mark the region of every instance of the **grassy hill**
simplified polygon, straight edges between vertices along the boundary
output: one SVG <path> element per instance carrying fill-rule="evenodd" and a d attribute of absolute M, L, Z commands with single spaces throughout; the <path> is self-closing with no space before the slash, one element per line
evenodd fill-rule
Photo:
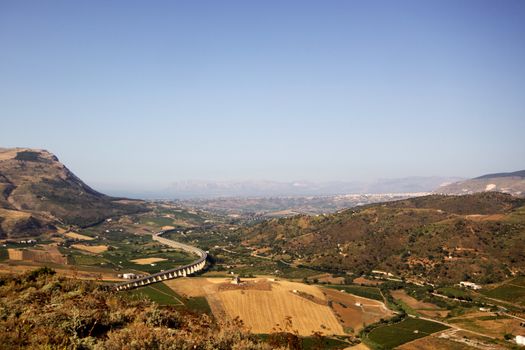
<path fill-rule="evenodd" d="M 107 196 L 94 190 L 83 182 L 70 171 L 52 154 L 43 150 L 38 150 L 18 148 L 9 149 L 1 148 L 0 153 L 0 208 L 4 210 L 0 211 L 0 237 L 34 234 L 48 230 L 52 224 L 59 223 L 69 225 L 88 226 L 109 217 L 143 211 L 145 207 L 143 203 L 139 201 L 124 200 Z"/>
<path fill-rule="evenodd" d="M 364 206 L 325 216 L 297 216 L 292 218 L 271 220 L 242 230 L 239 235 L 244 245 L 267 249 L 271 258 L 331 271 L 349 271 L 359 274 L 375 269 L 387 271 L 395 275 L 437 282 L 457 282 L 461 280 L 472 280 L 484 283 L 502 280 L 514 272 L 525 272 L 525 200 L 496 192 L 460 196 L 433 195 L 394 202 Z"/>

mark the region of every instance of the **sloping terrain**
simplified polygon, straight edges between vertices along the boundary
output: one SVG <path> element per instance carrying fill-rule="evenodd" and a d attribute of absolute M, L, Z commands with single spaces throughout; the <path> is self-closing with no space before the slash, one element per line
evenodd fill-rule
<path fill-rule="evenodd" d="M 4 209 L 0 213 L 0 237 L 5 236 L 30 235 L 48 230 L 53 223 L 60 223 L 70 225 L 87 226 L 112 216 L 143 211 L 145 207 L 141 201 L 121 201 L 117 198 L 107 196 L 96 191 L 89 187 L 64 166 L 54 155 L 44 150 L 37 150 L 21 148 L 8 149 L 0 148 L 0 208 Z"/>
<path fill-rule="evenodd" d="M 239 236 L 243 245 L 267 249 L 270 257 L 329 271 L 340 270 L 349 271 L 359 274 L 376 269 L 386 271 L 398 276 L 410 277 L 433 282 L 457 282 L 468 279 L 484 283 L 501 280 L 515 272 L 525 271 L 525 200 L 496 192 L 460 196 L 433 195 L 387 203 L 364 206 L 325 216 L 298 216 L 286 219 L 276 219 L 243 229 Z"/>
<path fill-rule="evenodd" d="M 468 194 L 480 192 L 493 191 L 508 193 L 512 194 L 512 195 L 524 197 L 525 195 L 525 170 L 524 170 L 514 172 L 489 174 L 472 179 L 456 182 L 439 188 L 434 192 L 445 194 Z"/>

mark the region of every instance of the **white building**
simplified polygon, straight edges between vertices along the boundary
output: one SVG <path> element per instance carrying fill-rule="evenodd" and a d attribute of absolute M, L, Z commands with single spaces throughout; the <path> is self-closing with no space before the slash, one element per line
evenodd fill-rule
<path fill-rule="evenodd" d="M 137 278 L 137 275 L 133 273 L 124 273 L 122 276 L 123 278 L 128 279 L 133 279 Z"/>
<path fill-rule="evenodd" d="M 515 337 L 515 340 L 518 345 L 525 345 L 525 336 L 523 336 L 519 335 Z"/>
<path fill-rule="evenodd" d="M 478 290 L 482 288 L 481 286 L 472 282 L 461 281 L 459 284 L 460 286 L 476 290 Z"/>

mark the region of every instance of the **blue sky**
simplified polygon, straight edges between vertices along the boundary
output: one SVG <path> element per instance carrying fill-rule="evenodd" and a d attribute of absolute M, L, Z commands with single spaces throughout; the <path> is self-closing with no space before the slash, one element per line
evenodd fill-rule
<path fill-rule="evenodd" d="M 63 162 L 87 182 L 103 188 L 115 187 L 131 189 L 161 187 L 175 181 L 190 179 L 232 180 L 364 180 L 376 178 L 441 175 L 470 176 L 525 168 L 525 1 L 514 1 L 70 1 L 0 1 L 0 145 L 44 148 L 56 153 Z"/>

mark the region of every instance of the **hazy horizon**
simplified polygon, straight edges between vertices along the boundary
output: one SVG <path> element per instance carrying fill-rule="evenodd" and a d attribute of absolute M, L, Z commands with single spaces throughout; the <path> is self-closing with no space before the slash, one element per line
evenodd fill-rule
<path fill-rule="evenodd" d="M 70 2 L 66 1 L 0 1 L 0 77 L 0 114 L 2 129 L 1 147 L 41 147 L 55 153 L 74 173 L 96 189 L 135 192 L 169 187 L 173 183 L 195 179 L 220 182 L 264 181 L 357 182 L 414 177 L 474 177 L 489 173 L 522 170 L 525 157 L 525 2 L 521 1 L 337 1 L 325 2 L 303 1 L 204 1 L 198 2 L 160 1 L 153 3 L 121 1 Z"/>

